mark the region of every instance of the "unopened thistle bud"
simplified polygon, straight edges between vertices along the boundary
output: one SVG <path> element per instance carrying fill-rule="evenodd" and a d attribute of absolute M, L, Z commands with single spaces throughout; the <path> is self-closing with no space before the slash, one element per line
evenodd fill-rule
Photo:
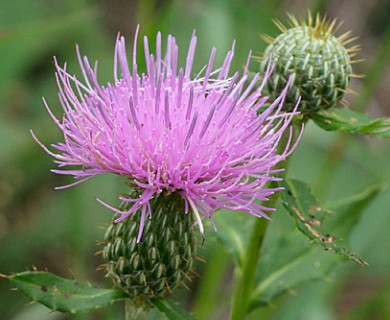
<path fill-rule="evenodd" d="M 350 79 L 353 75 L 351 64 L 355 61 L 351 60 L 358 48 L 357 46 L 346 48 L 347 44 L 354 40 L 348 32 L 338 37 L 334 35 L 340 25 L 336 27 L 336 20 L 330 21 L 317 15 L 315 20 L 309 13 L 308 21 L 299 22 L 295 17 L 290 15 L 291 28 L 287 28 L 277 20 L 276 26 L 283 32 L 274 39 L 268 36 L 263 37 L 269 44 L 265 51 L 260 68 L 265 71 L 270 61 L 276 66 L 267 83 L 268 92 L 272 98 L 279 96 L 289 80 L 291 81 L 284 105 L 286 111 L 292 111 L 301 96 L 299 111 L 307 116 L 318 111 L 332 107 L 342 99 L 349 86 Z"/>
<path fill-rule="evenodd" d="M 196 254 L 196 235 L 194 231 L 194 223 L 191 212 L 186 213 L 184 201 L 180 195 L 174 193 L 169 195 L 161 195 L 152 200 L 150 204 L 153 213 L 151 218 L 140 212 L 132 215 L 126 219 L 117 223 L 113 221 L 106 231 L 105 238 L 105 246 L 103 250 L 103 258 L 105 259 L 107 276 L 111 278 L 117 286 L 129 294 L 131 298 L 141 297 L 146 299 L 171 294 L 172 290 L 177 287 L 190 277 L 193 261 Z M 143 234 L 142 241 L 139 241 L 140 227 Z"/>

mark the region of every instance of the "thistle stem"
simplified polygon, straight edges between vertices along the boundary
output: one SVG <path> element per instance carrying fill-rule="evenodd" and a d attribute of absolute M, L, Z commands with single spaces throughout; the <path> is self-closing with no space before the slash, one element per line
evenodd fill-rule
<path fill-rule="evenodd" d="M 249 242 L 242 266 L 235 269 L 235 291 L 233 296 L 231 318 L 233 320 L 240 320 L 244 319 L 249 307 L 256 274 L 257 266 L 259 262 L 261 248 L 268 224 L 269 220 L 259 218 L 256 220 L 252 230 Z M 278 154 L 282 153 L 285 149 L 289 138 L 288 132 L 286 131 L 278 145 Z M 278 176 L 283 178 L 286 173 L 290 157 L 279 163 L 275 168 L 284 168 L 285 170 Z M 274 207 L 279 197 L 280 192 L 275 192 L 269 199 L 266 204 L 270 207 Z M 296 133 L 300 130 L 299 126 L 294 124 L 293 127 L 293 141 L 295 141 Z M 272 188 L 277 186 L 277 182 L 269 182 L 269 187 Z"/>
<path fill-rule="evenodd" d="M 236 268 L 235 273 L 235 278 L 236 284 L 235 293 L 233 297 L 231 319 L 234 320 L 240 320 L 244 319 L 248 308 L 255 279 L 256 271 L 259 260 L 261 248 L 268 223 L 268 220 L 264 219 L 257 219 L 251 233 L 250 240 L 242 267 L 243 268 Z M 275 204 L 278 197 L 278 193 L 275 193 L 270 199 L 268 203 L 270 206 Z"/>

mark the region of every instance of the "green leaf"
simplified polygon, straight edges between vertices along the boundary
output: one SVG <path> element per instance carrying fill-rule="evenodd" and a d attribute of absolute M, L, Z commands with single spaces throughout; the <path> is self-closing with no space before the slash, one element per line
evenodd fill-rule
<path fill-rule="evenodd" d="M 250 231 L 256 218 L 246 213 L 234 211 L 221 210 L 214 216 L 215 220 L 215 224 L 218 230 L 215 234 L 224 246 L 227 252 L 229 252 L 233 257 L 235 262 L 238 266 L 242 266 L 243 261 L 246 248 L 249 241 Z"/>
<path fill-rule="evenodd" d="M 152 304 L 157 307 L 160 312 L 169 320 L 194 320 L 195 318 L 187 311 L 171 300 L 159 298 L 156 298 L 151 300 Z"/>
<path fill-rule="evenodd" d="M 126 299 L 127 295 L 121 291 L 108 289 L 101 289 L 85 284 L 81 284 L 76 281 L 63 278 L 47 272 L 37 271 L 25 271 L 27 272 L 18 273 L 10 276 L 6 276 L 16 287 L 20 291 L 31 299 L 44 305 L 52 310 L 68 313 L 76 313 L 85 311 L 98 309 L 115 301 Z"/>
<path fill-rule="evenodd" d="M 338 109 L 333 108 L 328 110 L 324 110 L 317 113 L 312 118 L 316 124 L 325 130 L 330 131 L 340 131 L 352 133 L 359 133 L 367 135 L 386 138 L 390 138 L 390 118 L 379 118 L 373 119 L 366 115 L 346 108 Z"/>
<path fill-rule="evenodd" d="M 282 183 L 282 186 L 287 190 L 282 194 L 283 204 L 286 209 L 295 220 L 298 228 L 301 232 L 313 242 L 320 245 L 326 250 L 332 251 L 342 256 L 353 260 L 361 265 L 366 265 L 367 263 L 356 254 L 345 248 L 341 247 L 337 244 L 336 238 L 323 230 L 323 221 L 325 215 L 329 214 L 329 211 L 325 210 L 317 201 L 312 194 L 309 186 L 302 182 L 295 180 L 287 180 Z"/>
<path fill-rule="evenodd" d="M 325 210 L 320 206 L 311 193 L 309 187 L 304 183 L 294 180 L 285 182 L 286 191 L 282 196 L 285 207 L 294 213 L 294 222 L 288 215 L 284 215 L 283 208 L 278 208 L 273 221 L 268 228 L 261 254 L 260 262 L 258 266 L 256 283 L 251 300 L 251 310 L 269 304 L 284 293 L 293 292 L 296 287 L 310 282 L 327 279 L 334 268 L 342 261 L 338 255 L 325 253 L 322 246 L 313 245 L 312 235 L 305 225 L 311 221 L 316 228 L 320 225 L 340 234 L 343 238 L 347 238 L 355 226 L 364 210 L 376 197 L 384 189 L 384 185 L 374 185 L 355 195 L 332 202 L 330 209 L 335 210 L 336 213 Z M 296 223 L 311 241 L 309 242 L 300 232 L 296 232 Z M 303 214 L 300 211 L 304 211 L 306 220 L 304 224 L 299 217 Z"/>
<path fill-rule="evenodd" d="M 293 292 L 295 288 L 309 282 L 322 280 L 328 276 L 340 260 L 340 256 L 326 254 L 322 247 L 313 245 L 297 230 L 296 224 L 287 213 L 282 206 L 278 206 L 277 210 L 273 216 L 273 220 L 268 226 L 261 252 L 260 259 L 256 272 L 256 279 L 254 288 L 251 296 L 250 309 L 252 311 L 257 308 L 270 304 L 278 297 L 289 292 Z"/>

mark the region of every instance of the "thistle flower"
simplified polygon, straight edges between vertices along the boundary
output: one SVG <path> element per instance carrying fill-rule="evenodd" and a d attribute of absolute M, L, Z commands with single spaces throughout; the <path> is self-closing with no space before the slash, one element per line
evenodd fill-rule
<path fill-rule="evenodd" d="M 216 50 L 212 49 L 208 63 L 200 74 L 192 77 L 192 69 L 197 38 L 194 32 L 191 39 L 184 69 L 178 66 L 178 47 L 174 37 L 168 36 L 166 54 L 163 58 L 161 34 L 157 34 L 156 55 L 150 54 L 148 40 L 144 38 L 146 73 L 138 73 L 136 50 L 138 29 L 134 41 L 131 70 L 126 56 L 125 39 L 119 36 L 116 42 L 114 64 L 114 83 L 103 86 L 98 83 L 97 64 L 92 68 L 87 58 L 81 56 L 77 47 L 77 52 L 84 82 L 67 72 L 66 63 L 62 68 L 55 59 L 56 75 L 60 99 L 64 112 L 62 121 L 56 118 L 44 100 L 45 107 L 63 134 L 65 141 L 52 145 L 54 151 L 50 150 L 32 134 L 34 138 L 47 153 L 53 156 L 59 168 L 51 171 L 58 174 L 70 175 L 78 180 L 74 183 L 60 188 L 70 187 L 99 174 L 112 173 L 126 177 L 135 188 L 135 196 L 119 196 L 120 201 L 129 204 L 121 210 L 98 199 L 105 206 L 117 214 L 115 222 L 119 222 L 134 214 L 139 215 L 139 229 L 136 242 L 140 242 L 146 218 L 153 219 L 152 200 L 173 194 L 178 195 L 183 199 L 185 213 L 192 212 L 201 234 L 205 233 L 201 217 L 213 218 L 214 213 L 220 209 L 238 210 L 247 212 L 257 217 L 267 217 L 266 212 L 275 210 L 259 204 L 258 200 L 264 201 L 280 188 L 266 188 L 266 182 L 278 179 L 274 175 L 278 170 L 272 168 L 288 156 L 294 147 L 290 141 L 280 155 L 276 150 L 279 140 L 289 125 L 294 113 L 280 113 L 287 88 L 265 109 L 267 97 L 263 97 L 261 92 L 272 71 L 270 66 L 263 76 L 263 81 L 259 87 L 254 88 L 260 77 L 259 73 L 246 86 L 247 72 L 240 78 L 238 71 L 229 77 L 229 71 L 234 52 L 234 45 L 227 54 L 221 67 L 213 71 Z"/>
<path fill-rule="evenodd" d="M 352 38 L 350 31 L 339 36 L 335 35 L 340 26 L 336 24 L 336 20 L 329 20 L 325 17 L 316 16 L 315 20 L 309 12 L 307 21 L 299 22 L 294 16 L 290 15 L 290 29 L 277 20 L 275 23 L 282 33 L 274 39 L 268 36 L 263 36 L 264 40 L 270 44 L 266 49 L 260 66 L 260 70 L 266 70 L 270 60 L 275 64 L 275 70 L 270 77 L 267 83 L 267 88 L 272 98 L 279 96 L 284 89 L 288 81 L 291 81 L 284 106 L 284 110 L 293 110 L 299 98 L 300 100 L 299 112 L 309 116 L 318 111 L 332 107 L 338 102 L 342 100 L 349 86 L 350 78 L 360 76 L 353 74 L 351 65 L 356 61 L 352 60 L 360 46 L 347 46 L 356 38 Z"/>

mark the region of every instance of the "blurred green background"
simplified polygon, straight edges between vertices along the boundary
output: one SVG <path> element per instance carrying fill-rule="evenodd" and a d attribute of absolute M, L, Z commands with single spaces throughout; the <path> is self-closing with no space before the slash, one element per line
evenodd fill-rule
<path fill-rule="evenodd" d="M 389 93 L 390 2 L 386 0 L 367 1 L 363 0 L 314 1 L 292 0 L 201 0 L 197 1 L 161 0 L 126 1 L 70 0 L 0 0 L 0 273 L 7 274 L 33 268 L 46 269 L 57 274 L 102 286 L 110 286 L 103 273 L 95 270 L 102 262 L 101 256 L 94 253 L 101 250 L 97 242 L 103 238 L 104 228 L 112 213 L 94 201 L 98 197 L 109 203 L 117 203 L 117 194 L 125 191 L 123 181 L 114 176 L 101 176 L 70 189 L 55 192 L 54 187 L 72 182 L 71 178 L 58 176 L 49 171 L 54 165 L 51 158 L 41 150 L 31 137 L 30 128 L 47 145 L 60 141 L 61 134 L 48 115 L 41 100 L 44 96 L 56 115 L 61 116 L 54 74 L 53 55 L 62 63 L 67 62 L 70 73 L 79 74 L 75 48 L 76 42 L 91 61 L 99 60 L 99 77 L 102 84 L 113 79 L 113 54 L 116 35 L 121 32 L 130 44 L 137 22 L 141 25 L 140 34 L 149 36 L 152 42 L 158 29 L 165 35 L 174 34 L 180 47 L 179 56 L 184 60 L 192 31 L 196 29 L 198 40 L 194 70 L 199 70 L 207 60 L 211 47 L 217 47 L 217 64 L 221 62 L 232 43 L 236 39 L 236 54 L 232 68 L 241 70 L 251 49 L 257 56 L 266 47 L 259 35 L 265 33 L 276 36 L 278 32 L 271 19 L 276 18 L 286 22 L 286 11 L 304 18 L 308 11 L 327 13 L 328 17 L 344 21 L 339 33 L 351 30 L 363 47 L 360 56 L 366 60 L 354 66 L 355 73 L 369 74 L 365 79 L 354 79 L 351 86 L 356 93 L 347 97 L 351 108 L 363 108 L 372 116 L 390 116 Z M 265 319 L 390 319 L 390 190 L 387 189 L 369 206 L 350 240 L 350 246 L 370 263 L 369 267 L 362 268 L 350 262 L 337 269 L 329 280 L 302 287 L 282 298 L 263 314 Z M 390 141 L 357 136 L 351 138 L 322 131 L 310 122 L 293 157 L 289 176 L 311 183 L 321 198 L 328 201 L 359 192 L 369 185 L 390 182 Z M 220 279 L 218 287 L 209 288 L 206 299 L 198 289 L 199 279 L 193 279 L 190 291 L 180 291 L 178 295 L 184 306 L 198 313 L 200 319 L 227 319 L 232 280 L 232 269 L 229 261 L 224 270 L 205 270 L 206 275 Z M 18 293 L 12 292 L 10 283 L 0 278 L 0 319 L 24 320 L 45 319 L 121 319 L 122 305 L 108 307 L 89 315 L 70 316 L 54 313 L 37 304 L 27 305 L 28 300 Z M 209 229 L 206 235 L 206 245 L 201 249 L 204 258 L 229 260 Z M 206 268 L 206 264 L 199 264 L 200 274 Z M 258 64 L 253 61 L 251 67 L 255 72 Z"/>

